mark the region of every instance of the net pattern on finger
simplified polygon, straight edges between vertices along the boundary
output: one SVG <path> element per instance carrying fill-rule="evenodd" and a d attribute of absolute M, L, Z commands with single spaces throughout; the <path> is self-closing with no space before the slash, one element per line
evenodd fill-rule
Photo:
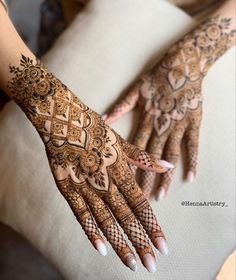
<path fill-rule="evenodd" d="M 94 241 L 95 239 L 100 238 L 101 238 L 99 230 L 96 225 L 94 219 L 91 217 L 88 218 L 84 220 L 80 221 L 79 221 L 82 227 L 89 239 Z"/>
<path fill-rule="evenodd" d="M 155 182 L 156 174 L 155 172 L 146 171 L 142 171 L 140 175 L 140 185 L 142 189 L 143 193 L 145 197 L 148 197 L 152 191 L 153 187 Z"/>
<path fill-rule="evenodd" d="M 189 150 L 188 153 L 188 169 L 193 171 L 194 173 L 196 170 L 198 161 L 197 154 L 194 150 Z"/>
<path fill-rule="evenodd" d="M 155 216 L 150 206 L 148 206 L 140 213 L 139 213 L 138 217 L 140 221 L 144 227 L 148 235 L 153 238 L 160 237 L 164 237 L 164 235 L 162 231 L 160 226 L 158 224 Z"/>
<path fill-rule="evenodd" d="M 172 181 L 174 173 L 174 170 L 168 170 L 167 172 L 160 175 L 160 187 L 162 187 L 166 189 L 168 189 Z"/>
<path fill-rule="evenodd" d="M 148 238 L 140 223 L 135 219 L 135 220 L 126 224 L 122 225 L 126 233 L 131 241 L 133 245 L 138 251 L 141 250 L 149 248 L 151 248 L 149 243 Z"/>
<path fill-rule="evenodd" d="M 120 230 L 116 224 L 112 224 L 103 229 L 103 232 L 107 239 L 110 243 L 115 251 L 119 253 L 120 252 L 125 248 L 127 247 L 127 245 L 126 241 L 123 236 Z"/>

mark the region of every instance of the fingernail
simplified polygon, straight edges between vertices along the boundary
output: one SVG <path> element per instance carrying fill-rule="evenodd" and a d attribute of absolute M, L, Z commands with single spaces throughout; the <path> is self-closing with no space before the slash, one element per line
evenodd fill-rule
<path fill-rule="evenodd" d="M 137 270 L 137 264 L 135 256 L 132 254 L 128 254 L 126 258 L 125 259 L 125 263 L 132 271 L 136 272 Z"/>
<path fill-rule="evenodd" d="M 106 114 L 104 114 L 100 117 L 104 120 L 106 120 L 108 115 Z"/>
<path fill-rule="evenodd" d="M 168 254 L 168 247 L 167 243 L 163 237 L 157 237 L 155 243 L 155 244 L 157 248 L 161 253 L 161 254 L 166 255 Z"/>
<path fill-rule="evenodd" d="M 154 273 L 156 270 L 156 263 L 154 257 L 149 253 L 148 253 L 144 255 L 143 260 L 144 265 L 149 272 Z"/>
<path fill-rule="evenodd" d="M 157 201 L 159 201 L 163 199 L 165 195 L 165 189 L 162 187 L 161 187 L 158 192 L 155 198 L 156 198 Z"/>
<path fill-rule="evenodd" d="M 102 256 L 106 256 L 107 254 L 107 250 L 105 245 L 103 241 L 99 239 L 98 239 L 94 241 L 95 245 L 95 246 L 97 250 Z"/>
<path fill-rule="evenodd" d="M 189 171 L 187 175 L 187 181 L 190 183 L 192 183 L 195 177 L 195 175 L 193 171 Z"/>
<path fill-rule="evenodd" d="M 164 160 L 159 160 L 158 162 L 161 166 L 166 168 L 171 169 L 175 168 L 175 166 L 168 162 Z"/>

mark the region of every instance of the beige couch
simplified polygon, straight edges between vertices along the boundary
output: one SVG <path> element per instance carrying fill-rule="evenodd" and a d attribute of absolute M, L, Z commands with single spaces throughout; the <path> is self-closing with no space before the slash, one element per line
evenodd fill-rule
<path fill-rule="evenodd" d="M 111 249 L 106 257 L 101 257 L 90 245 L 66 202 L 58 192 L 49 169 L 43 145 L 36 132 L 19 108 L 11 101 L 0 115 L 0 176 L 1 180 L 0 199 L 0 219 L 14 228 L 26 237 L 33 244 L 59 269 L 66 279 L 93 280 L 149 280 L 153 279 L 172 280 L 203 280 L 214 279 L 224 260 L 234 247 L 235 196 L 234 161 L 235 148 L 233 139 L 234 133 L 234 50 L 232 49 L 212 67 L 204 82 L 204 113 L 201 134 L 200 159 L 198 177 L 192 185 L 185 183 L 182 176 L 182 161 L 178 166 L 174 182 L 168 197 L 163 202 L 153 202 L 153 207 L 167 236 L 169 244 L 169 255 L 165 257 L 158 254 L 158 271 L 154 274 L 149 274 L 140 264 L 138 271 L 134 273 L 124 267 Z M 76 18 L 71 27 L 60 37 L 55 46 L 44 58 L 45 64 L 75 92 L 86 104 L 102 114 L 141 72 L 160 57 L 168 46 L 194 25 L 194 21 L 180 10 L 161 0 L 92 0 L 84 12 Z M 131 113 L 113 126 L 122 135 L 127 138 L 132 128 L 135 115 Z M 181 201 L 222 201 L 227 203 L 228 207 L 181 207 Z"/>

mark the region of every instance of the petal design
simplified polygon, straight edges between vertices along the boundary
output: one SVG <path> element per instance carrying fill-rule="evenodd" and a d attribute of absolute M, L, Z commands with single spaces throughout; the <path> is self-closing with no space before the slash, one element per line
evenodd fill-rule
<path fill-rule="evenodd" d="M 154 123 L 154 127 L 158 136 L 160 136 L 168 130 L 171 124 L 172 120 L 171 121 L 171 116 L 168 114 L 162 114 L 159 118 L 155 118 Z"/>

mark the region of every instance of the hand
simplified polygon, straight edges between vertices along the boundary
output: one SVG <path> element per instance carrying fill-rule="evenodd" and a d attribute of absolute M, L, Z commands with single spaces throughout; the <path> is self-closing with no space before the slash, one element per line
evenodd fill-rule
<path fill-rule="evenodd" d="M 157 162 L 145 152 L 126 142 L 116 133 L 104 123 L 100 116 L 85 105 L 64 85 L 43 67 L 39 61 L 35 61 L 22 55 L 20 67 L 9 66 L 13 77 L 8 84 L 8 88 L 14 100 L 18 103 L 37 130 L 45 145 L 50 165 L 58 188 L 69 204 L 75 215 L 91 242 L 102 255 L 106 255 L 106 248 L 102 233 L 103 233 L 125 265 L 135 271 L 137 267 L 135 256 L 133 251 L 128 244 L 119 226 L 120 225 L 129 238 L 147 269 L 152 272 L 155 270 L 155 256 L 148 237 L 163 254 L 167 253 L 167 246 L 164 235 L 148 202 L 144 197 L 129 168 L 128 162 L 135 164 L 143 169 L 155 172 L 163 172 L 167 170 L 168 163 L 161 161 Z"/>
<path fill-rule="evenodd" d="M 104 115 L 105 123 L 110 124 L 118 119 L 124 114 L 134 108 L 139 101 L 140 108 L 140 120 L 138 129 L 133 142 L 142 149 L 147 149 L 147 151 L 157 159 L 163 158 L 176 166 L 180 153 L 182 140 L 186 145 L 187 180 L 192 182 L 196 174 L 199 139 L 199 132 L 202 116 L 202 81 L 209 68 L 233 43 L 233 38 L 236 32 L 230 29 L 230 19 L 214 16 L 200 25 L 171 48 L 160 62 L 150 71 L 141 77 L 136 84 L 132 87 L 123 100 L 120 101 L 108 115 Z M 158 199 L 166 195 L 173 177 L 174 169 L 172 169 L 167 172 L 160 175 L 160 179 L 158 187 L 154 189 L 154 193 Z M 153 189 L 156 177 L 154 172 L 141 171 L 139 184 L 142 186 L 145 196 L 149 197 Z"/>

